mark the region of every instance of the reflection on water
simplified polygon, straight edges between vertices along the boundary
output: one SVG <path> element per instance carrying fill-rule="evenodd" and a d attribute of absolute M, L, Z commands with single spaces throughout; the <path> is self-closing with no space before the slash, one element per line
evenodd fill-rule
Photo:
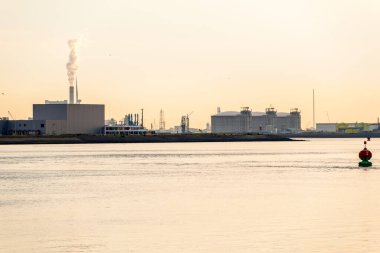
<path fill-rule="evenodd" d="M 380 140 L 374 139 L 368 145 L 373 154 L 374 168 L 364 170 L 357 167 L 358 153 L 362 147 L 362 139 L 315 139 L 307 142 L 233 143 L 112 144 L 68 145 L 28 145 L 0 146 L 0 252 L 338 252 L 380 252 Z"/>

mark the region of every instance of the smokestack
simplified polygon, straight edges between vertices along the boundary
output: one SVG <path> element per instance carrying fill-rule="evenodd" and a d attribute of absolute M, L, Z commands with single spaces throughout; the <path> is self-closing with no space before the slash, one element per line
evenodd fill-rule
<path fill-rule="evenodd" d="M 78 94 L 78 89 L 77 80 L 77 76 L 76 79 L 76 85 L 75 89 L 76 93 L 76 103 L 78 104 L 79 103 Z"/>
<path fill-rule="evenodd" d="M 79 99 L 78 90 L 77 77 L 76 78 L 76 85 L 75 89 L 76 95 L 76 104 L 81 104 L 81 100 Z"/>
<path fill-rule="evenodd" d="M 74 88 L 73 83 L 76 72 L 78 68 L 78 66 L 76 62 L 77 60 L 77 54 L 76 49 L 77 51 L 76 43 L 77 45 L 77 40 L 75 39 L 68 41 L 68 45 L 70 49 L 69 60 L 66 65 L 68 78 L 69 84 L 70 85 L 69 90 L 69 103 L 72 104 L 74 103 Z"/>
<path fill-rule="evenodd" d="M 69 86 L 69 102 L 70 104 L 74 104 L 74 86 Z"/>

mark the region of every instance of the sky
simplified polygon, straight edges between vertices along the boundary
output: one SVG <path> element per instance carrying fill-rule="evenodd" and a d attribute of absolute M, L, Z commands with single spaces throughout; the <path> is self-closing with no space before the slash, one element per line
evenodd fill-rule
<path fill-rule="evenodd" d="M 47 0 L 13 0 L 0 3 L 0 116 L 8 116 L 9 110 L 16 119 L 22 119 L 32 116 L 32 103 L 44 103 L 45 99 L 54 100 L 68 99 L 68 79 L 66 69 L 70 51 L 67 43 L 68 39 L 79 39 L 78 52 L 78 72 L 79 96 L 84 103 L 106 104 L 106 117 L 121 120 L 127 113 L 137 113 L 144 107 L 144 124 L 159 127 L 159 112 L 163 109 L 167 128 L 179 124 L 182 115 L 190 114 L 190 127 L 204 128 L 219 106 L 222 111 L 237 111 L 248 105 L 253 111 L 262 111 L 271 106 L 282 112 L 288 112 L 292 108 L 300 108 L 303 129 L 312 127 L 312 92 L 315 88 L 316 122 L 376 122 L 380 114 L 380 70 L 380 1 L 326 0 L 260 0 L 193 0 L 189 1 L 167 0 L 88 0 L 67 0 L 63 1 Z"/>

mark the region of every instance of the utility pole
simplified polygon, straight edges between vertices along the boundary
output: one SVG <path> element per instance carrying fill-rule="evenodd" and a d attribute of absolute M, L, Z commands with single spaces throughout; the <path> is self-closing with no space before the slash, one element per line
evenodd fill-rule
<path fill-rule="evenodd" d="M 143 113 L 144 111 L 143 107 L 141 110 L 142 115 L 141 118 L 141 126 L 144 127 L 143 119 L 144 115 Z"/>
<path fill-rule="evenodd" d="M 315 99 L 314 88 L 313 90 L 313 130 L 316 130 L 315 117 Z"/>

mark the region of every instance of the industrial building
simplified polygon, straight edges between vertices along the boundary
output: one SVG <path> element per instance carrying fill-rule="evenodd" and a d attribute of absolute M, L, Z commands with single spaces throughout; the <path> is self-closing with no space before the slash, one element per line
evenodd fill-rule
<path fill-rule="evenodd" d="M 151 131 L 147 129 L 143 126 L 143 108 L 142 110 L 141 119 L 141 123 L 139 119 L 139 114 L 129 114 L 125 115 L 124 119 L 125 120 L 120 122 L 118 125 L 117 121 L 113 121 L 115 122 L 110 121 L 105 125 L 104 130 L 104 134 L 107 135 L 118 135 L 122 136 L 131 135 L 150 135 L 155 133 L 155 131 Z"/>
<path fill-rule="evenodd" d="M 6 117 L 0 117 L 0 135 L 5 135 L 8 129 L 9 119 Z"/>
<path fill-rule="evenodd" d="M 380 123 L 366 123 L 360 122 L 362 123 L 355 122 L 357 123 L 317 123 L 316 126 L 316 130 L 317 132 L 336 133 L 356 133 L 363 132 L 380 131 Z"/>
<path fill-rule="evenodd" d="M 105 106 L 101 104 L 81 104 L 81 101 L 78 97 L 78 92 L 76 92 L 76 97 L 74 100 L 74 89 L 71 85 L 69 91 L 70 102 L 68 104 L 67 100 L 59 101 L 53 101 L 45 100 L 45 104 L 33 104 L 33 117 L 29 120 L 10 120 L 7 118 L 3 118 L 0 121 L 0 134 L 5 135 L 52 135 L 75 134 L 101 134 L 104 132 L 105 112 Z"/>
<path fill-rule="evenodd" d="M 317 123 L 316 126 L 316 131 L 319 132 L 337 132 L 337 124 L 335 123 Z"/>
<path fill-rule="evenodd" d="M 290 113 L 279 113 L 273 108 L 267 108 L 265 112 L 253 112 L 247 107 L 243 107 L 240 112 L 232 111 L 220 112 L 219 107 L 217 114 L 211 116 L 211 131 L 214 133 L 282 133 L 297 132 L 301 130 L 301 119 L 300 112 L 297 108 L 291 109 Z"/>
<path fill-rule="evenodd" d="M 6 135 L 51 135 L 74 134 L 103 134 L 105 115 L 105 109 L 104 105 L 88 104 L 33 104 L 33 120 L 12 120 L 6 119 L 0 121 L 0 126 L 1 134 Z"/>
<path fill-rule="evenodd" d="M 101 104 L 82 104 L 78 96 L 78 84 L 76 74 L 78 67 L 77 63 L 76 46 L 77 40 L 69 40 L 68 45 L 70 49 L 69 61 L 66 65 L 69 83 L 69 101 L 65 100 L 61 101 L 57 100 L 45 100 L 45 104 L 33 104 L 33 118 L 29 120 L 14 120 L 12 115 L 8 112 L 13 119 L 4 118 L 0 118 L 0 134 L 5 135 L 51 135 L 74 134 L 104 134 L 105 112 L 105 106 Z M 75 81 L 75 89 L 74 86 L 74 79 Z"/>
<path fill-rule="evenodd" d="M 40 120 L 46 121 L 45 130 L 45 134 L 100 134 L 103 132 L 105 117 L 105 106 L 100 104 L 33 104 L 33 121 Z"/>

